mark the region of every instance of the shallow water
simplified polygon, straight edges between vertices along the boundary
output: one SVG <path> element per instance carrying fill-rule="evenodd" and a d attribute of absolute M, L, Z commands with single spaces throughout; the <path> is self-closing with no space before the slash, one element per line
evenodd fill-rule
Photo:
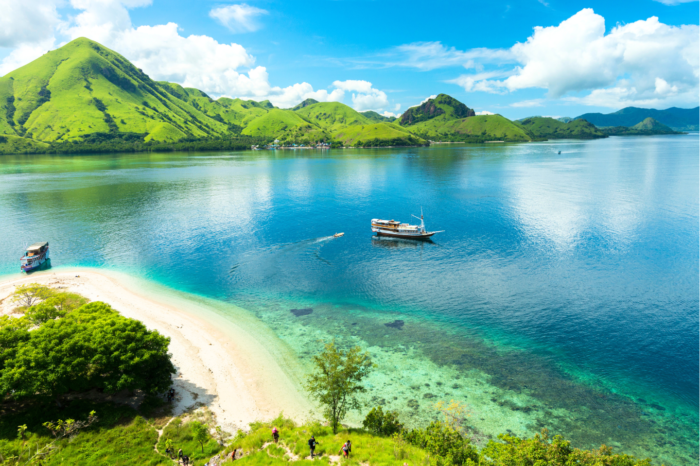
<path fill-rule="evenodd" d="M 463 146 L 352 151 L 252 153 L 0 157 L 0 274 L 14 273 L 25 244 L 49 239 L 53 266 L 83 265 L 113 268 L 192 293 L 232 302 L 255 313 L 306 361 L 328 338 L 368 348 L 378 364 L 365 403 L 399 410 L 407 424 L 418 425 L 435 416 L 434 402 L 453 398 L 470 404 L 471 414 L 466 421 L 478 443 L 509 429 L 515 434 L 530 435 L 543 427 L 572 439 L 577 446 L 591 447 L 604 443 L 667 465 L 698 463 L 698 134 L 674 137 L 617 138 L 511 145 Z M 369 219 L 376 217 L 407 221 L 423 207 L 429 229 L 446 230 L 429 243 L 374 239 L 369 230 Z M 330 237 L 343 230 L 344 238 Z"/>

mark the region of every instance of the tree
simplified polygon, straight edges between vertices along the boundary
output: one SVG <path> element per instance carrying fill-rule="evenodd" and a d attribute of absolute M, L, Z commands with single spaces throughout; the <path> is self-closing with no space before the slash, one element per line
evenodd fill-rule
<path fill-rule="evenodd" d="M 398 412 L 392 411 L 384 412 L 382 407 L 381 406 L 373 408 L 367 415 L 363 422 L 363 427 L 377 435 L 390 436 L 395 433 L 401 432 L 403 426 L 398 419 Z"/>
<path fill-rule="evenodd" d="M 208 441 L 210 437 L 209 433 L 208 426 L 198 421 L 193 421 L 192 426 L 193 436 L 194 440 L 201 444 L 202 452 L 204 452 L 203 445 Z"/>
<path fill-rule="evenodd" d="M 30 322 L 34 325 L 40 325 L 48 321 L 65 316 L 66 312 L 56 308 L 48 303 L 48 300 L 34 305 L 25 312 L 25 315 Z"/>
<path fill-rule="evenodd" d="M 54 293 L 51 288 L 33 282 L 32 284 L 22 285 L 16 288 L 13 294 L 12 301 L 13 302 L 19 303 L 20 307 L 28 308 L 37 303 L 51 297 Z"/>
<path fill-rule="evenodd" d="M 368 374 L 372 366 L 371 360 L 368 353 L 361 353 L 361 348 L 355 346 L 347 351 L 338 350 L 334 341 L 325 345 L 324 351 L 313 359 L 318 371 L 307 378 L 306 390 L 324 406 L 324 416 L 330 422 L 334 433 L 337 433 L 338 427 L 348 410 L 361 408 L 359 402 L 356 398 L 357 394 L 366 391 L 365 387 L 360 383 Z"/>
<path fill-rule="evenodd" d="M 141 322 L 123 317 L 105 303 L 95 302 L 83 306 L 60 319 L 47 321 L 31 332 L 17 328 L 14 335 L 8 331 L 6 336 L 0 322 L 0 340 L 4 336 L 17 343 L 7 351 L 0 346 L 0 392 L 6 393 L 14 390 L 13 397 L 18 398 L 42 395 L 54 397 L 72 391 L 82 391 L 97 389 L 112 393 L 126 389 L 131 390 L 140 389 L 150 394 L 162 392 L 171 385 L 171 375 L 175 370 L 167 351 L 170 340 L 155 331 L 149 331 Z"/>

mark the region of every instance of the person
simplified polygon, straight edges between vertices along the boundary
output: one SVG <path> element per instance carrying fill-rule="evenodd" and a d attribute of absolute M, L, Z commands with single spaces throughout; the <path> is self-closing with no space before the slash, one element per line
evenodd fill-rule
<path fill-rule="evenodd" d="M 308 444 L 310 448 L 310 455 L 312 459 L 314 458 L 314 454 L 317 443 L 314 436 L 312 435 L 308 442 Z"/>
<path fill-rule="evenodd" d="M 278 443 L 279 436 L 279 432 L 277 428 L 275 427 L 274 426 L 272 430 L 272 434 L 274 441 L 274 443 Z"/>
<path fill-rule="evenodd" d="M 183 465 L 185 466 L 189 465 L 189 457 L 187 456 L 183 456 Z"/>
<path fill-rule="evenodd" d="M 351 442 L 349 439 L 346 444 L 347 446 L 347 456 L 349 457 L 351 453 L 351 449 L 352 447 Z"/>
<path fill-rule="evenodd" d="M 184 459 L 183 458 L 183 452 L 181 448 L 178 451 L 178 463 L 180 463 L 180 460 Z"/>
<path fill-rule="evenodd" d="M 237 448 L 234 448 L 231 454 L 231 459 L 232 461 L 236 459 L 236 456 Z"/>
<path fill-rule="evenodd" d="M 348 458 L 348 446 L 346 442 L 342 447 L 339 453 L 343 452 L 342 453 L 345 458 Z"/>

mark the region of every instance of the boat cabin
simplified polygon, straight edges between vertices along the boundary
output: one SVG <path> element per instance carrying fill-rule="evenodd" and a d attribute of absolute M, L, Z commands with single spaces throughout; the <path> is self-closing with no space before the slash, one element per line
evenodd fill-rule
<path fill-rule="evenodd" d="M 38 242 L 40 243 L 35 243 L 31 245 L 27 248 L 25 256 L 30 257 L 41 255 L 43 253 L 47 250 L 49 246 L 49 242 Z"/>

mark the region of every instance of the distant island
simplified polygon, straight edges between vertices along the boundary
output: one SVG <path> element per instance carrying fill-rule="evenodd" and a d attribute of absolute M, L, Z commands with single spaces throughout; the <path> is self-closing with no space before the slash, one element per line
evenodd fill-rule
<path fill-rule="evenodd" d="M 653 118 L 647 117 L 642 122 L 630 127 L 623 126 L 605 127 L 601 128 L 601 131 L 609 135 L 623 136 L 642 135 L 652 135 L 675 134 L 688 134 L 680 131 L 676 131 L 669 127 L 659 122 Z"/>
<path fill-rule="evenodd" d="M 677 134 L 674 130 L 663 125 L 668 118 L 687 127 L 697 126 L 698 110 L 669 109 L 664 111 L 640 109 L 624 109 L 612 115 L 586 114 L 575 119 L 532 117 L 515 122 L 500 115 L 476 115 L 474 110 L 450 96 L 441 94 L 407 110 L 397 118 L 383 116 L 373 111 L 359 112 L 344 104 L 307 99 L 290 109 L 279 109 L 267 101 L 261 102 L 223 97 L 215 100 L 202 91 L 172 83 L 155 81 L 119 54 L 89 39 L 79 38 L 0 78 L 0 153 L 68 153 L 197 150 L 237 150 L 268 146 L 274 142 L 277 147 L 358 147 L 422 146 L 440 142 L 480 143 L 493 142 L 525 142 L 564 138 L 589 139 L 632 134 Z M 645 112 L 657 112 L 660 123 L 645 123 L 644 128 L 635 127 L 647 117 L 634 120 Z M 603 130 L 600 125 L 616 127 Z M 604 125 L 598 121 L 616 123 Z"/>
<path fill-rule="evenodd" d="M 689 109 L 683 109 L 675 107 L 669 108 L 665 110 L 649 109 L 632 107 L 626 107 L 616 112 L 608 114 L 594 113 L 589 113 L 578 116 L 576 119 L 583 119 L 593 124 L 598 127 L 632 127 L 642 122 L 647 118 L 651 118 L 661 124 L 669 127 L 673 130 L 680 132 L 685 131 L 698 131 L 700 122 L 700 107 Z"/>

